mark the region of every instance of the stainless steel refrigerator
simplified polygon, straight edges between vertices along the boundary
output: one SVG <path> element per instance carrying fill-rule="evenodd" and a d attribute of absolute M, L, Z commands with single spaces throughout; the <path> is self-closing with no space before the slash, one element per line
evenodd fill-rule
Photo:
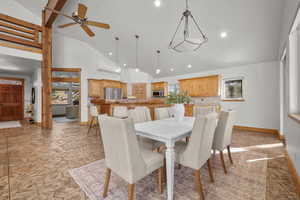
<path fill-rule="evenodd" d="M 121 88 L 104 88 L 104 98 L 110 100 L 114 100 L 123 98 L 122 97 L 122 93 Z"/>

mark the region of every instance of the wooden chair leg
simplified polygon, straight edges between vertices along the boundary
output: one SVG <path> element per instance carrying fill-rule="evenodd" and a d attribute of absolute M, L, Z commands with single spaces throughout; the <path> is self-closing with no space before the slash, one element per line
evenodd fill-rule
<path fill-rule="evenodd" d="M 227 174 L 227 171 L 224 159 L 223 151 L 220 151 L 220 156 L 223 169 L 224 169 L 224 173 Z"/>
<path fill-rule="evenodd" d="M 88 135 L 93 125 L 94 118 L 92 118 L 91 123 L 90 121 L 89 128 L 87 134 Z"/>
<path fill-rule="evenodd" d="M 186 143 L 188 143 L 190 139 L 190 137 L 186 137 Z"/>
<path fill-rule="evenodd" d="M 231 164 L 233 164 L 233 161 L 230 148 L 230 145 L 227 146 L 227 147 L 229 159 L 230 159 Z"/>
<path fill-rule="evenodd" d="M 105 180 L 103 193 L 103 197 L 104 199 L 107 195 L 109 185 L 111 173 L 111 169 L 107 168 L 106 171 Z"/>
<path fill-rule="evenodd" d="M 204 196 L 203 187 L 201 182 L 200 169 L 199 170 L 195 170 L 195 183 L 196 189 L 199 195 L 201 200 L 204 200 Z"/>
<path fill-rule="evenodd" d="M 211 166 L 211 160 L 209 159 L 208 158 L 207 163 L 209 174 L 211 181 L 212 182 L 214 182 L 214 179 Z"/>
<path fill-rule="evenodd" d="M 162 184 L 163 180 L 162 181 L 163 178 L 164 168 L 162 167 L 158 169 L 158 190 L 161 195 L 163 192 L 163 182 Z"/>
<path fill-rule="evenodd" d="M 128 184 L 128 200 L 133 200 L 134 198 L 134 189 L 135 185 L 133 184 Z"/>

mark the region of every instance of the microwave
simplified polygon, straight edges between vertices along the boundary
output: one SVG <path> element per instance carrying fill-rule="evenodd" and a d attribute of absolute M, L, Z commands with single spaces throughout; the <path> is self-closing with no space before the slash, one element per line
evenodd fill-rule
<path fill-rule="evenodd" d="M 164 91 L 162 90 L 158 90 L 160 91 L 152 91 L 152 96 L 155 97 L 164 97 Z"/>

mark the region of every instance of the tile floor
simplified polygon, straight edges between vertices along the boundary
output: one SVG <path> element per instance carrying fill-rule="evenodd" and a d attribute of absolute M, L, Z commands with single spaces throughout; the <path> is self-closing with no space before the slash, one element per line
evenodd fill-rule
<path fill-rule="evenodd" d="M 63 200 L 86 200 L 85 196 L 69 175 L 68 170 L 79 167 L 100 159 L 104 157 L 103 149 L 101 145 L 99 136 L 92 132 L 87 136 L 87 127 L 78 125 L 77 123 L 55 123 L 53 130 L 43 130 L 36 126 L 30 126 L 26 125 L 21 128 L 7 129 L 0 130 L 0 199 L 3 200 Z M 280 142 L 275 136 L 268 134 L 235 131 L 233 139 L 233 151 L 254 151 L 266 153 L 268 161 L 267 190 L 267 200 L 300 200 L 295 191 L 295 187 L 288 170 L 286 160 L 284 156 L 284 148 Z"/>

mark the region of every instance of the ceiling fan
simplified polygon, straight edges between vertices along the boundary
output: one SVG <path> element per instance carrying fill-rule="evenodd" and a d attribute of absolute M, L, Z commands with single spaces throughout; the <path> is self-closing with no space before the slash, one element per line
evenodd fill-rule
<path fill-rule="evenodd" d="M 95 36 L 94 32 L 88 27 L 88 25 L 100 28 L 109 29 L 111 25 L 95 21 L 90 21 L 86 16 L 88 8 L 83 4 L 79 3 L 78 6 L 78 11 L 73 12 L 71 16 L 65 14 L 56 10 L 47 7 L 45 8 L 59 15 L 61 15 L 70 19 L 74 21 L 74 22 L 69 23 L 58 26 L 60 28 L 65 28 L 74 25 L 79 24 L 84 31 L 91 37 Z"/>

